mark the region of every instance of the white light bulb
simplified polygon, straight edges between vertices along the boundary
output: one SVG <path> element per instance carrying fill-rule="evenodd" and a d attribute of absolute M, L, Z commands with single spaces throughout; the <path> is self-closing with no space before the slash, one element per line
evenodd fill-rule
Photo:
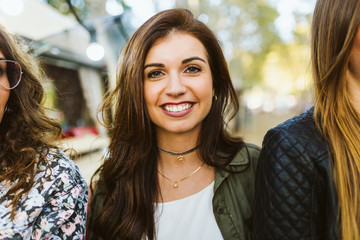
<path fill-rule="evenodd" d="M 119 3 L 115 0 L 107 0 L 106 3 L 105 8 L 106 10 L 109 14 L 114 16 L 122 14 L 124 10 L 121 4 Z"/>
<path fill-rule="evenodd" d="M 0 6 L 2 10 L 2 11 L 8 15 L 13 16 L 15 16 L 20 15 L 24 8 L 24 4 L 22 0 L 0 0 Z"/>
<path fill-rule="evenodd" d="M 102 45 L 96 42 L 91 42 L 93 43 L 90 43 L 86 51 L 87 56 L 93 61 L 98 61 L 102 59 L 103 58 L 105 53 L 104 49 Z"/>

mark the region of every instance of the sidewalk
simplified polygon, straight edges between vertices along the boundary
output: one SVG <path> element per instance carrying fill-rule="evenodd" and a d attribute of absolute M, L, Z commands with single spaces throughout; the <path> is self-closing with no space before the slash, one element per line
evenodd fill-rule
<path fill-rule="evenodd" d="M 85 155 L 85 156 L 75 159 L 74 161 L 79 168 L 81 173 L 83 174 L 83 176 L 89 186 L 89 184 L 92 176 L 101 164 L 104 151 L 96 151 L 98 152 L 93 152 Z"/>

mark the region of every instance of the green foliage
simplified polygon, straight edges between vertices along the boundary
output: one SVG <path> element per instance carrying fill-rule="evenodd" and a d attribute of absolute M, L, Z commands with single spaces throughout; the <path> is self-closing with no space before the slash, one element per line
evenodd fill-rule
<path fill-rule="evenodd" d="M 206 14 L 209 20 L 206 24 L 216 32 L 223 43 L 225 52 L 231 52 L 227 55 L 230 70 L 235 86 L 240 86 L 246 88 L 259 83 L 262 79 L 262 70 L 267 54 L 276 46 L 284 44 L 279 37 L 274 24 L 275 20 L 279 15 L 276 9 L 263 0 L 224 0 L 220 1 L 208 0 L 199 0 L 199 5 L 194 8 L 191 6 L 181 6 L 190 8 L 193 12 L 199 15 Z"/>
<path fill-rule="evenodd" d="M 71 0 L 71 2 L 80 19 L 85 20 L 91 18 L 91 16 L 92 8 L 97 6 L 99 1 L 93 0 Z M 46 2 L 50 5 L 57 9 L 57 10 L 63 14 L 68 15 L 72 15 L 68 4 L 66 0 L 43 0 Z M 123 9 L 126 10 L 130 8 L 124 1 L 125 0 L 115 0 L 118 2 L 122 5 Z M 105 0 L 100 0 L 103 1 Z"/>

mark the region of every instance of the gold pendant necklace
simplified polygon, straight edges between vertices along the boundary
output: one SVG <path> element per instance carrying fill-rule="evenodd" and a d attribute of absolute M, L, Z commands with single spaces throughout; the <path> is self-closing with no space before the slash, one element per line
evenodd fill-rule
<path fill-rule="evenodd" d="M 201 168 L 204 164 L 203 162 L 201 165 L 190 174 L 187 176 L 178 180 L 174 180 L 170 178 L 169 178 L 163 174 L 163 173 L 158 170 L 158 173 L 163 177 L 168 180 L 172 182 L 174 182 L 174 183 L 173 187 L 176 188 L 178 187 L 178 183 L 190 177 L 200 170 Z"/>

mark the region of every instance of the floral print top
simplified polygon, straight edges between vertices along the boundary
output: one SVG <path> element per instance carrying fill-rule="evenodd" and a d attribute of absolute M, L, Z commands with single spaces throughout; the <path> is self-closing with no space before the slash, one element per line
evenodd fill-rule
<path fill-rule="evenodd" d="M 51 239 L 55 240 L 66 239 L 85 239 L 85 225 L 88 195 L 87 185 L 74 162 L 69 159 L 60 149 L 51 149 L 47 157 L 50 168 L 47 168 L 46 163 L 38 166 L 40 170 L 46 170 L 36 174 L 33 187 L 29 193 L 22 196 L 16 207 L 17 207 L 14 219 L 10 218 L 12 207 L 8 205 L 12 199 L 5 196 L 6 193 L 15 182 L 5 181 L 0 182 L 0 239 Z"/>

